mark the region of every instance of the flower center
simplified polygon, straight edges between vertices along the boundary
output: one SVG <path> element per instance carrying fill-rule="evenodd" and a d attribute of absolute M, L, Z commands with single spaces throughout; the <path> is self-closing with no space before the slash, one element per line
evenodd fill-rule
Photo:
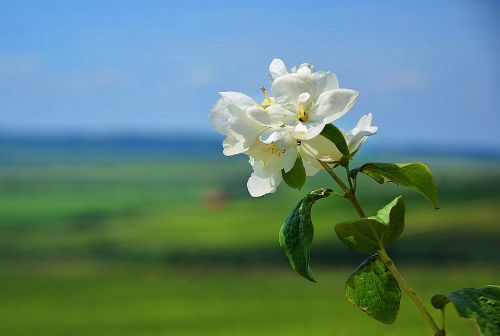
<path fill-rule="evenodd" d="M 308 120 L 308 116 L 305 110 L 304 104 L 300 104 L 299 106 L 299 110 L 298 119 L 300 122 L 306 122 Z"/>
<path fill-rule="evenodd" d="M 272 144 L 268 145 L 268 151 L 269 151 L 274 155 L 280 157 L 281 157 L 281 155 L 285 154 L 286 150 L 287 149 L 282 149 L 278 147 L 275 143 L 270 143 Z"/>

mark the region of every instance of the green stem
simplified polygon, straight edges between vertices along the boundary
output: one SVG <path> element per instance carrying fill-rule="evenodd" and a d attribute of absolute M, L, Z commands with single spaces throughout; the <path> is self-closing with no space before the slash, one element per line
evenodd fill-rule
<path fill-rule="evenodd" d="M 378 252 L 381 259 L 398 283 L 399 287 L 403 289 L 410 297 L 414 302 L 423 315 L 425 320 L 433 330 L 435 336 L 445 336 L 444 324 L 442 329 L 439 328 L 426 307 L 416 293 L 409 284 L 403 277 L 396 267 L 394 263 L 388 255 L 382 243 Z M 349 175 L 349 168 L 346 167 L 347 176 L 349 184 L 348 188 L 340 177 L 336 174 L 330 166 L 324 162 L 318 160 L 319 162 L 334 180 L 342 189 L 345 193 L 345 197 L 350 201 L 358 214 L 361 218 L 366 217 L 365 213 L 358 201 L 356 197 L 352 182 Z"/>
<path fill-rule="evenodd" d="M 435 334 L 433 335 L 444 335 L 444 331 L 439 328 L 426 307 L 421 300 L 417 294 L 403 277 L 396 267 L 383 246 L 382 245 L 378 252 L 381 259 L 394 277 L 397 281 L 399 285 L 410 297 L 414 302 L 424 317 L 424 318 L 433 330 Z"/>
<path fill-rule="evenodd" d="M 320 160 L 318 160 L 318 161 L 327 172 L 341 188 L 345 193 L 349 193 L 351 191 L 350 190 L 345 184 L 342 180 L 333 170 L 327 163 Z"/>
<path fill-rule="evenodd" d="M 348 166 L 345 166 L 346 174 L 349 185 L 351 191 L 355 192 L 355 187 L 353 186 L 353 182 L 351 177 L 350 174 Z"/>
<path fill-rule="evenodd" d="M 318 160 L 318 161 L 323 167 L 327 172 L 341 188 L 345 193 L 344 197 L 350 200 L 354 207 L 360 217 L 366 217 L 366 216 L 361 206 L 355 196 L 355 193 L 353 189 L 352 184 L 350 180 L 349 181 L 350 188 L 346 186 L 346 185 L 342 180 L 333 170 L 328 164 L 322 161 Z"/>

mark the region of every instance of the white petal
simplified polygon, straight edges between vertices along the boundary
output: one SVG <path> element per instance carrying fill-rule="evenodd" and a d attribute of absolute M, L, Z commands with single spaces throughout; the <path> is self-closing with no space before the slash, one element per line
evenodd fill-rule
<path fill-rule="evenodd" d="M 357 151 L 361 145 L 362 144 L 366 141 L 368 135 L 371 135 L 375 133 L 371 133 L 364 136 L 362 136 L 360 135 L 353 138 L 348 142 L 348 148 L 351 154 Z M 359 133 L 357 134 L 361 134 L 363 133 Z"/>
<path fill-rule="evenodd" d="M 306 104 L 308 100 L 309 100 L 311 96 L 310 93 L 306 92 L 302 92 L 298 97 L 297 101 L 300 107 L 300 104 Z"/>
<path fill-rule="evenodd" d="M 308 63 L 302 63 L 296 71 L 297 73 L 304 74 L 311 74 L 315 72 L 315 70 L 314 66 Z"/>
<path fill-rule="evenodd" d="M 209 120 L 216 130 L 225 135 L 226 137 L 223 143 L 223 151 L 224 155 L 233 155 L 242 153 L 248 149 L 253 143 L 257 139 L 258 135 L 262 129 L 262 127 L 247 117 L 245 112 L 239 108 L 229 100 L 225 98 L 220 98 L 213 107 L 209 116 Z"/>
<path fill-rule="evenodd" d="M 258 106 L 259 104 L 254 100 L 250 97 L 242 93 L 238 92 L 219 92 L 222 98 L 226 99 L 230 101 L 238 107 L 243 110 L 246 110 L 251 107 Z"/>
<path fill-rule="evenodd" d="M 295 113 L 291 111 L 286 109 L 282 106 L 278 104 L 272 104 L 265 109 L 259 108 L 255 108 L 249 109 L 249 117 L 255 120 L 261 124 L 267 126 L 276 126 L 287 125 L 292 126 L 297 122 L 297 118 Z"/>
<path fill-rule="evenodd" d="M 368 114 L 360 118 L 356 127 L 349 131 L 346 135 L 349 149 L 351 153 L 352 153 L 359 149 L 360 145 L 365 141 L 366 141 L 367 137 L 377 133 L 379 127 L 371 126 L 372 115 Z"/>
<path fill-rule="evenodd" d="M 223 142 L 223 154 L 227 156 L 235 155 L 238 154 L 243 153 L 249 148 L 245 146 L 245 139 L 239 135 L 235 134 L 234 133 L 230 131 L 228 135 L 226 137 Z"/>
<path fill-rule="evenodd" d="M 281 172 L 273 173 L 269 173 L 264 170 L 261 162 L 255 160 L 252 165 L 254 169 L 254 171 L 251 175 L 247 183 L 247 187 L 249 192 L 251 196 L 255 197 L 259 197 L 264 195 L 270 193 L 274 192 L 282 181 Z"/>
<path fill-rule="evenodd" d="M 319 96 L 321 93 L 332 90 L 339 89 L 339 83 L 335 74 L 330 72 L 315 72 L 313 75 L 316 87 L 316 94 Z"/>
<path fill-rule="evenodd" d="M 244 153 L 258 161 L 262 163 L 262 168 L 269 172 L 273 172 L 281 170 L 282 166 L 282 159 L 274 154 L 272 150 L 271 146 L 276 146 L 272 144 L 270 145 L 262 143 L 259 139 L 248 149 L 248 151 Z"/>
<path fill-rule="evenodd" d="M 283 139 L 284 136 L 286 136 L 283 131 L 279 128 L 270 128 L 261 133 L 261 134 L 259 138 L 264 144 L 268 144 L 275 143 Z"/>
<path fill-rule="evenodd" d="M 239 110 L 235 105 L 231 104 L 227 107 L 232 112 L 233 116 L 231 120 L 229 128 L 236 135 L 243 139 L 245 148 L 249 147 L 258 139 L 259 134 L 266 128 L 254 120 L 249 118 L 246 112 Z"/>
<path fill-rule="evenodd" d="M 285 152 L 283 160 L 283 169 L 285 172 L 289 172 L 294 166 L 298 155 L 297 146 L 292 146 L 294 147 L 291 147 Z"/>
<path fill-rule="evenodd" d="M 292 136 L 297 139 L 300 140 L 308 140 L 313 138 L 319 135 L 323 129 L 325 125 L 324 123 L 320 122 L 313 122 L 315 121 L 309 122 L 298 122 L 294 128 Z"/>
<path fill-rule="evenodd" d="M 275 143 L 281 150 L 286 150 L 290 147 L 294 146 L 296 144 L 296 140 L 292 137 L 291 130 L 285 127 L 275 127 L 269 128 L 264 130 L 261 134 L 260 139 L 263 143 L 268 144 Z"/>
<path fill-rule="evenodd" d="M 282 76 L 288 73 L 288 72 L 284 63 L 281 59 L 273 59 L 269 67 L 269 74 L 271 81 L 273 81 L 277 78 Z"/>
<path fill-rule="evenodd" d="M 209 115 L 209 121 L 215 129 L 217 131 L 222 134 L 227 135 L 229 131 L 229 123 L 231 119 L 231 115 L 227 107 L 229 103 L 228 101 L 223 99 L 224 98 L 219 98 L 212 108 L 212 109 Z"/>
<path fill-rule="evenodd" d="M 286 96 L 290 96 L 296 101 L 300 94 L 306 92 L 313 93 L 315 89 L 313 78 L 311 74 L 290 73 L 275 79 L 272 84 L 272 92 L 275 97 Z"/>
<path fill-rule="evenodd" d="M 322 136 L 318 136 L 313 139 L 309 140 L 301 141 L 301 145 L 299 147 L 299 152 L 304 160 L 313 167 L 322 168 L 321 164 L 316 161 L 319 160 L 329 163 L 338 161 L 342 158 L 342 154 L 332 142 L 326 138 Z"/>
<path fill-rule="evenodd" d="M 288 166 L 289 162 L 289 158 L 290 152 L 296 152 L 297 141 L 291 137 L 291 133 L 289 129 L 281 127 L 268 129 L 262 132 L 261 137 L 264 141 L 269 142 L 269 144 L 264 143 L 259 139 L 250 147 L 246 153 L 250 156 L 261 162 L 263 169 L 270 173 L 274 172 L 278 172 Z"/>
<path fill-rule="evenodd" d="M 370 113 L 367 115 L 365 115 L 360 118 L 358 122 L 356 127 L 360 129 L 363 129 L 369 127 L 371 124 L 372 118 L 372 114 Z"/>
<path fill-rule="evenodd" d="M 314 167 L 309 164 L 308 163 L 307 161 L 303 161 L 304 167 L 306 172 L 306 176 L 313 176 L 317 174 L 321 169 L 318 167 Z"/>
<path fill-rule="evenodd" d="M 312 107 L 309 113 L 309 120 L 321 121 L 325 123 L 330 123 L 344 115 L 353 105 L 358 95 L 358 92 L 350 89 L 338 89 L 324 92 L 320 95 L 315 103 Z"/>
<path fill-rule="evenodd" d="M 249 118 L 252 119 L 260 124 L 264 126 L 268 126 L 272 125 L 272 123 L 269 116 L 269 112 L 265 109 L 261 107 L 253 107 L 247 110 Z"/>
<path fill-rule="evenodd" d="M 288 113 L 295 115 L 297 114 L 299 110 L 297 102 L 297 98 L 289 95 L 281 95 L 283 96 L 276 97 L 275 100 L 275 104 L 274 104 L 270 106 L 277 105 L 276 106 L 284 109 L 288 111 Z"/>

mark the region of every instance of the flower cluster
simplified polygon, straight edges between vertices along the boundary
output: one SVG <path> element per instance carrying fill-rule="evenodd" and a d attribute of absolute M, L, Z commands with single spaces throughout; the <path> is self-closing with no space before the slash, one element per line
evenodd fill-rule
<path fill-rule="evenodd" d="M 264 100 L 260 104 L 245 94 L 238 92 L 221 92 L 220 97 L 213 107 L 209 117 L 210 122 L 216 130 L 226 136 L 223 143 L 223 151 L 224 155 L 247 154 L 254 170 L 247 183 L 250 194 L 255 197 L 274 192 L 283 179 L 283 175 L 295 168 L 298 161 L 304 168 L 307 176 L 315 175 L 322 167 L 318 160 L 331 164 L 339 162 L 344 156 L 332 142 L 321 134 L 327 124 L 331 123 L 342 117 L 353 105 L 358 95 L 357 90 L 341 89 L 335 74 L 330 72 L 316 71 L 312 65 L 305 63 L 288 71 L 283 61 L 275 58 L 269 66 L 272 96 L 263 88 Z M 355 128 L 347 132 L 343 132 L 350 153 L 355 153 L 368 136 L 377 133 L 377 127 L 371 125 L 372 116 L 369 114 L 362 117 Z"/>

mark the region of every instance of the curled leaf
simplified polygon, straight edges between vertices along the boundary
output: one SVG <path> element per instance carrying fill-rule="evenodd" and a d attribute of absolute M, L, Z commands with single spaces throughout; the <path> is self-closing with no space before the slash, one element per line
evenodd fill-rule
<path fill-rule="evenodd" d="M 314 233 L 314 227 L 311 218 L 311 210 L 314 203 L 320 199 L 329 196 L 332 190 L 328 189 L 317 189 L 306 195 L 294 208 L 285 221 L 281 228 L 279 235 L 280 246 L 283 247 L 291 265 L 294 270 L 301 275 L 312 282 L 316 282 L 309 265 L 310 251 Z"/>

